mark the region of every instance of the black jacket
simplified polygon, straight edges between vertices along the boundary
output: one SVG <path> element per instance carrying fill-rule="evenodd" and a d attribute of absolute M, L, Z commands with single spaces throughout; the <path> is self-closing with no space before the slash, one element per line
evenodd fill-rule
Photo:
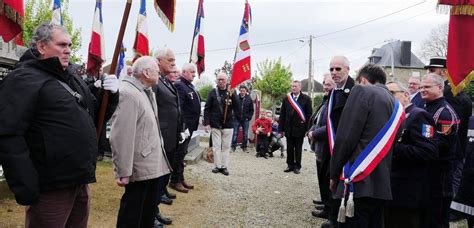
<path fill-rule="evenodd" d="M 459 120 L 454 110 L 446 101 L 444 97 L 442 97 L 431 102 L 426 102 L 426 111 L 432 115 L 435 122 L 435 138 L 438 148 L 438 158 L 431 167 L 431 173 L 430 175 L 433 188 L 431 189 L 433 197 L 453 197 L 452 178 L 452 166 L 455 155 L 457 138 L 457 134 L 459 127 Z"/>
<path fill-rule="evenodd" d="M 233 111 L 235 104 L 236 95 L 234 92 L 231 96 L 231 99 L 228 100 L 232 102 L 227 106 L 227 112 L 225 124 L 223 123 L 224 119 L 225 107 L 225 101 L 229 96 L 227 90 L 222 90 L 215 88 L 209 92 L 205 106 L 204 111 L 203 125 L 205 126 L 209 125 L 213 128 L 221 129 L 226 128 L 233 128 Z"/>
<path fill-rule="evenodd" d="M 197 130 L 199 124 L 199 120 L 201 111 L 201 99 L 198 92 L 195 90 L 193 85 L 185 79 L 181 78 L 182 79 L 174 84 L 178 91 L 179 97 L 182 120 L 185 124 L 185 128 L 188 128 L 190 132 Z"/>
<path fill-rule="evenodd" d="M 285 136 L 294 137 L 304 137 L 309 125 L 310 120 L 312 113 L 312 102 L 310 97 L 300 92 L 297 101 L 304 113 L 306 121 L 303 123 L 299 116 L 288 100 L 287 96 L 283 97 L 282 104 L 280 113 L 279 124 L 279 131 L 284 132 Z"/>
<path fill-rule="evenodd" d="M 5 177 L 18 203 L 24 205 L 34 204 L 41 192 L 95 182 L 95 173 L 97 150 L 97 141 L 94 122 L 98 105 L 96 100 L 83 80 L 71 75 L 70 71 L 64 71 L 57 57 L 39 60 L 28 50 L 21 58 L 15 69 L 6 78 L 0 89 L 0 152 L 0 161 L 5 171 Z M 58 80 L 68 84 L 70 88 L 81 95 L 82 100 L 77 99 L 61 85 Z M 118 99 L 118 95 L 111 95 L 110 103 L 115 103 L 113 108 L 109 108 L 107 117 L 111 116 L 116 106 Z"/>
<path fill-rule="evenodd" d="M 240 95 L 237 95 L 235 100 L 236 104 L 234 106 L 234 115 L 235 119 L 241 123 L 244 121 L 248 121 L 252 119 L 254 112 L 253 102 L 250 96 L 248 95 L 243 96 L 245 97 L 240 97 Z"/>
<path fill-rule="evenodd" d="M 354 86 L 348 98 L 339 122 L 339 127 L 337 128 L 333 153 L 330 162 L 330 179 L 338 181 L 344 165 L 348 162 L 352 165 L 355 160 L 368 145 L 384 126 L 390 118 L 394 110 L 395 99 L 384 85 L 376 84 L 377 85 L 358 86 Z M 362 180 L 353 184 L 354 188 L 354 198 L 366 197 L 385 200 L 392 200 L 390 178 L 390 174 L 392 154 L 390 149 L 386 155 L 369 175 Z M 338 186 L 338 190 L 335 196 L 341 198 L 344 186 L 342 182 Z"/>
<path fill-rule="evenodd" d="M 405 109 L 406 117 L 401 138 L 394 144 L 392 160 L 391 182 L 393 199 L 388 205 L 392 207 L 405 208 L 420 208 L 427 207 L 430 199 L 430 190 L 431 188 L 429 179 L 430 171 L 430 166 L 438 157 L 438 153 L 434 137 L 434 121 L 429 113 L 422 109 L 417 107 L 413 103 Z"/>

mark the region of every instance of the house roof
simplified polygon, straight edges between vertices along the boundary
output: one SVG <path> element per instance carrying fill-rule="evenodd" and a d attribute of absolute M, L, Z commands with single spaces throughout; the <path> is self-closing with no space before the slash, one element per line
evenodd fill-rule
<path fill-rule="evenodd" d="M 399 68 L 414 68 L 423 69 L 425 65 L 410 49 L 411 56 L 409 65 L 403 65 L 401 62 L 401 51 L 402 41 L 397 40 L 386 44 L 379 48 L 373 49 L 372 54 L 369 58 L 369 62 L 376 64 L 383 67 L 391 67 L 392 63 L 391 57 L 392 53 L 392 48 L 393 46 L 394 63 L 394 67 Z M 408 41 L 403 41 L 406 42 Z"/>

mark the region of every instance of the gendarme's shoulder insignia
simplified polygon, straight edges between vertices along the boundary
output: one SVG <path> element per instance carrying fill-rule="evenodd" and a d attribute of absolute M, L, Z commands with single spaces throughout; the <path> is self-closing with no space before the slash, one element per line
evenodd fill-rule
<path fill-rule="evenodd" d="M 348 89 L 347 87 L 345 90 L 344 88 L 344 93 L 349 93 L 350 91 L 349 87 Z"/>
<path fill-rule="evenodd" d="M 434 134 L 434 127 L 430 125 L 424 124 L 422 126 L 422 130 L 421 134 L 426 138 L 433 138 Z"/>

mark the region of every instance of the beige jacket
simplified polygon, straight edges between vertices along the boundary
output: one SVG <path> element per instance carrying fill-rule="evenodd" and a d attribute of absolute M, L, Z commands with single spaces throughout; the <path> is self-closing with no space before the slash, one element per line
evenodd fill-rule
<path fill-rule="evenodd" d="M 145 92 L 143 84 L 135 78 L 131 77 L 125 77 L 121 83 L 120 90 L 120 94 L 118 106 L 110 120 L 111 126 L 110 141 L 112 152 L 112 156 L 116 178 L 123 177 L 130 177 L 130 182 L 147 180 L 159 177 L 170 173 L 171 169 L 163 147 L 163 143 L 158 120 L 156 104 L 154 101 L 151 103 Z M 150 88 L 151 97 L 153 100 L 155 96 Z"/>

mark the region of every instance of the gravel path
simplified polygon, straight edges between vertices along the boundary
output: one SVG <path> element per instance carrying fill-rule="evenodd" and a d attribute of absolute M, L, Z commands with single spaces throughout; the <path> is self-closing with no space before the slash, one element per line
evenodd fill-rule
<path fill-rule="evenodd" d="M 239 149 L 235 152 L 231 153 L 229 169 L 230 175 L 226 176 L 212 173 L 213 164 L 203 161 L 186 167 L 187 180 L 195 184 L 196 189 L 187 194 L 178 193 L 178 198 L 172 206 L 160 206 L 166 216 L 170 216 L 174 221 L 174 226 L 201 226 L 224 227 L 273 226 L 306 226 L 318 226 L 325 220 L 313 218 L 310 211 L 314 208 L 312 200 L 317 194 L 315 159 L 314 154 L 303 150 L 301 174 L 283 173 L 286 166 L 285 160 L 279 157 L 280 151 L 275 152 L 275 157 L 266 159 L 262 158 L 256 158 L 254 149 L 247 154 Z"/>

